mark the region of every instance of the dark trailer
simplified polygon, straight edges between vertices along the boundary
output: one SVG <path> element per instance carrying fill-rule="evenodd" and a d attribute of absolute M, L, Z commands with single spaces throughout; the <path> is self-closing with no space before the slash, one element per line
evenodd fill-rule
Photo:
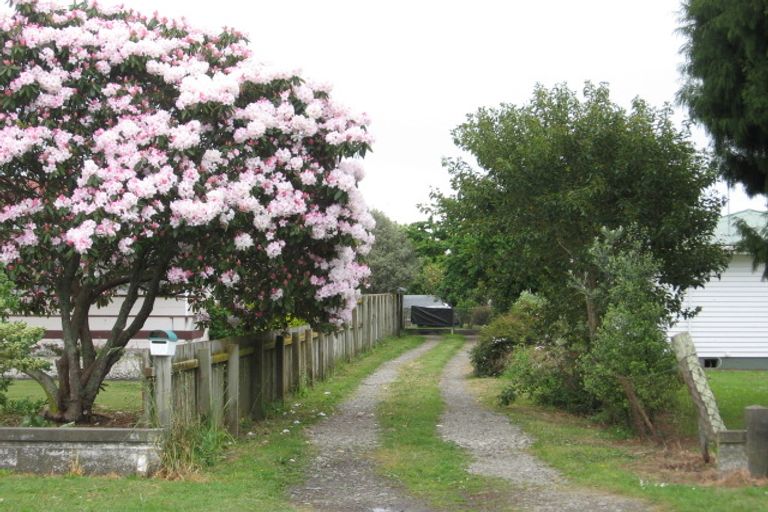
<path fill-rule="evenodd" d="M 436 297 L 429 295 L 404 295 L 403 300 L 403 305 L 406 318 L 408 318 L 410 325 L 422 327 L 453 327 L 454 323 L 454 313 L 452 307 Z"/>

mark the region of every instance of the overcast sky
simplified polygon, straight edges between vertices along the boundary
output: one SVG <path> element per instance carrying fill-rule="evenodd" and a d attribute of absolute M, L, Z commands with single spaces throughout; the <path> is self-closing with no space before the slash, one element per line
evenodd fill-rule
<path fill-rule="evenodd" d="M 384 2 L 323 0 L 236 1 L 142 0 L 125 1 L 101 0 L 110 4 L 122 3 L 148 13 L 158 10 L 169 17 L 184 17 L 197 26 L 231 26 L 247 33 L 259 59 L 279 67 L 301 69 L 307 78 L 333 83 L 335 99 L 372 116 L 371 130 L 376 138 L 372 153 L 366 159 L 366 177 L 360 186 L 370 206 L 381 210 L 400 223 L 421 219 L 417 204 L 427 202 L 431 186 L 447 189 L 447 173 L 441 168 L 441 157 L 457 155 L 449 131 L 480 106 L 527 102 L 537 81 L 549 87 L 562 81 L 579 90 L 585 81 L 609 82 L 614 101 L 626 107 L 634 96 L 640 96 L 656 106 L 673 101 L 680 84 L 681 38 L 677 33 L 679 4 L 673 0 L 531 0 L 503 1 L 483 0 L 427 2 L 391 0 Z M 765 199 L 749 201 L 743 193 L 731 191 L 731 212 L 748 207 L 764 209 Z M 705 136 L 697 136 L 706 145 Z"/>

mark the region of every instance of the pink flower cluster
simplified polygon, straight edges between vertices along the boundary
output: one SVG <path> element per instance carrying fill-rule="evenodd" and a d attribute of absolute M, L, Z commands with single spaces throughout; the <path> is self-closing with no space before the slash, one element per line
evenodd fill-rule
<path fill-rule="evenodd" d="M 0 78 L 0 87 L 11 107 L 0 113 L 0 167 L 6 180 L 14 180 L 20 192 L 0 208 L 0 264 L 42 266 L 55 257 L 79 254 L 82 272 L 94 278 L 112 268 L 130 265 L 141 253 L 156 248 L 178 247 L 164 276 L 169 285 L 219 287 L 276 301 L 289 292 L 312 295 L 335 322 L 346 319 L 367 269 L 356 260 L 371 247 L 373 221 L 356 184 L 364 176 L 358 158 L 371 145 L 366 116 L 353 114 L 330 98 L 328 87 L 309 83 L 292 74 L 265 68 L 251 53 L 242 34 L 229 30 L 216 34 L 194 29 L 185 23 L 92 3 L 88 10 L 35 0 L 15 1 L 16 13 L 0 16 L 3 64 L 13 70 Z M 287 272 L 291 258 L 300 257 L 294 246 L 311 253 L 315 266 L 311 280 Z M 273 286 L 258 272 L 276 272 L 286 282 Z M 241 261 L 258 261 L 260 267 L 246 273 Z M 29 7 L 47 16 L 26 17 Z M 253 90 L 277 91 L 264 96 L 254 95 Z"/>

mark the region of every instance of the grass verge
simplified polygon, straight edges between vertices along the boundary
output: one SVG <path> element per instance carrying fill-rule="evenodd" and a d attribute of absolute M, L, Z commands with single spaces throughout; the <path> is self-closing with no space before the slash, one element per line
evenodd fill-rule
<path fill-rule="evenodd" d="M 245 427 L 248 435 L 227 450 L 225 460 L 217 463 L 207 470 L 184 480 L 66 476 L 52 476 L 44 477 L 0 472 L 0 509 L 20 511 L 75 510 L 82 511 L 102 511 L 106 510 L 137 511 L 198 510 L 275 512 L 295 510 L 286 499 L 285 492 L 288 487 L 301 481 L 304 469 L 311 456 L 311 451 L 304 434 L 304 427 L 331 413 L 333 408 L 381 364 L 418 345 L 423 341 L 421 337 L 406 337 L 385 341 L 353 363 L 338 365 L 332 378 L 303 391 L 281 407 L 275 407 L 267 420 Z"/>
<path fill-rule="evenodd" d="M 438 383 L 443 368 L 462 346 L 464 341 L 462 336 L 445 336 L 439 344 L 416 361 L 402 367 L 398 380 L 388 389 L 387 397 L 379 406 L 377 413 L 383 431 L 382 444 L 376 455 L 386 476 L 401 482 L 411 493 L 429 502 L 439 510 L 477 510 L 473 504 L 482 499 L 485 508 L 489 506 L 495 495 L 496 486 L 501 485 L 496 480 L 469 474 L 466 469 L 470 461 L 468 455 L 454 444 L 441 440 L 437 430 L 444 407 Z"/>
<path fill-rule="evenodd" d="M 108 380 L 104 382 L 103 389 L 97 396 L 95 406 L 101 410 L 109 411 L 140 412 L 142 407 L 142 385 L 140 381 L 122 380 Z M 10 386 L 6 395 L 9 399 L 18 400 L 26 398 L 34 400 L 45 400 L 45 395 L 39 384 L 29 379 L 13 381 Z"/>
<path fill-rule="evenodd" d="M 707 370 L 707 375 L 710 386 L 716 398 L 721 416 L 727 428 L 732 429 L 744 429 L 744 408 L 751 405 L 759 405 L 768 406 L 768 371 L 714 370 Z M 678 400 L 680 405 L 676 421 L 680 424 L 680 430 L 683 434 L 693 437 L 697 434 L 697 413 L 687 391 L 684 387 L 679 394 Z"/>
<path fill-rule="evenodd" d="M 505 384 L 504 379 L 472 379 L 471 387 L 489 407 L 495 407 L 509 416 L 513 422 L 519 425 L 536 439 L 531 451 L 547 463 L 561 471 L 576 485 L 602 489 L 629 496 L 641 497 L 667 511 L 692 512 L 718 511 L 741 512 L 768 511 L 768 486 L 727 487 L 681 481 L 675 474 L 676 468 L 672 466 L 664 468 L 664 454 L 654 445 L 631 440 L 620 440 L 614 431 L 600 427 L 587 420 L 557 411 L 532 405 L 521 399 L 509 406 L 499 407 L 496 398 Z"/>

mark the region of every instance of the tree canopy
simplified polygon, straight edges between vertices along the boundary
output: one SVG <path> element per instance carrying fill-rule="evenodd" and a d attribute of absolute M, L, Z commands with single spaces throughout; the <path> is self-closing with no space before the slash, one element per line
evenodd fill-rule
<path fill-rule="evenodd" d="M 372 214 L 376 223 L 373 233 L 375 241 L 370 252 L 366 258 L 366 263 L 370 269 L 369 290 L 373 293 L 393 293 L 399 288 L 410 289 L 414 279 L 420 267 L 420 261 L 412 242 L 407 236 L 406 228 L 389 219 L 383 212 L 373 210 Z"/>
<path fill-rule="evenodd" d="M 593 333 L 600 313 L 588 294 L 597 287 L 597 272 L 587 251 L 602 229 L 627 228 L 659 262 L 659 282 L 678 290 L 701 285 L 726 263 L 722 250 L 710 243 L 719 215 L 720 201 L 704 192 L 717 178 L 706 157 L 695 150 L 686 133 L 674 127 L 670 108 L 655 109 L 637 98 L 628 112 L 611 101 L 607 85 L 586 84 L 582 98 L 562 84 L 549 89 L 537 85 L 530 101 L 520 106 L 505 104 L 495 108 L 480 108 L 452 133 L 457 146 L 475 156 L 479 169 L 462 160 L 446 161 L 455 195 L 436 195 L 432 208 L 449 230 L 450 257 L 477 286 L 482 286 L 496 305 L 507 305 L 525 288 L 539 292 L 560 311 L 574 319 L 587 318 Z M 581 289 L 567 285 L 575 281 L 585 284 Z"/>
<path fill-rule="evenodd" d="M 742 183 L 750 195 L 768 193 L 768 90 L 765 86 L 768 81 L 768 18 L 765 4 L 761 2 L 722 0 L 687 0 L 683 5 L 681 32 L 687 37 L 684 53 L 687 61 L 683 69 L 688 79 L 678 95 L 681 102 L 687 106 L 692 119 L 702 123 L 713 137 L 716 152 L 720 159 L 722 174 L 729 180 Z"/>
<path fill-rule="evenodd" d="M 67 9 L 34 0 L 16 0 L 14 13 L 0 19 L 4 63 L 0 75 L 2 109 L 0 115 L 0 259 L 20 294 L 22 309 L 34 313 L 60 314 L 66 355 L 59 360 L 58 408 L 63 419 L 74 420 L 87 413 L 104 376 L 145 321 L 157 295 L 187 294 L 205 322 L 205 300 L 216 300 L 252 329 L 278 324 L 294 313 L 322 328 L 348 320 L 368 270 L 358 259 L 370 248 L 373 221 L 356 186 L 363 173 L 358 158 L 370 148 L 365 116 L 354 114 L 332 100 L 327 87 L 260 64 L 238 31 L 203 32 L 180 21 L 145 15 L 129 9 L 77 2 Z M 91 307 L 107 302 L 119 293 L 123 304 L 104 347 L 95 347 L 87 320 Z M 58 385 L 47 373 L 31 372 L 50 392 Z"/>

